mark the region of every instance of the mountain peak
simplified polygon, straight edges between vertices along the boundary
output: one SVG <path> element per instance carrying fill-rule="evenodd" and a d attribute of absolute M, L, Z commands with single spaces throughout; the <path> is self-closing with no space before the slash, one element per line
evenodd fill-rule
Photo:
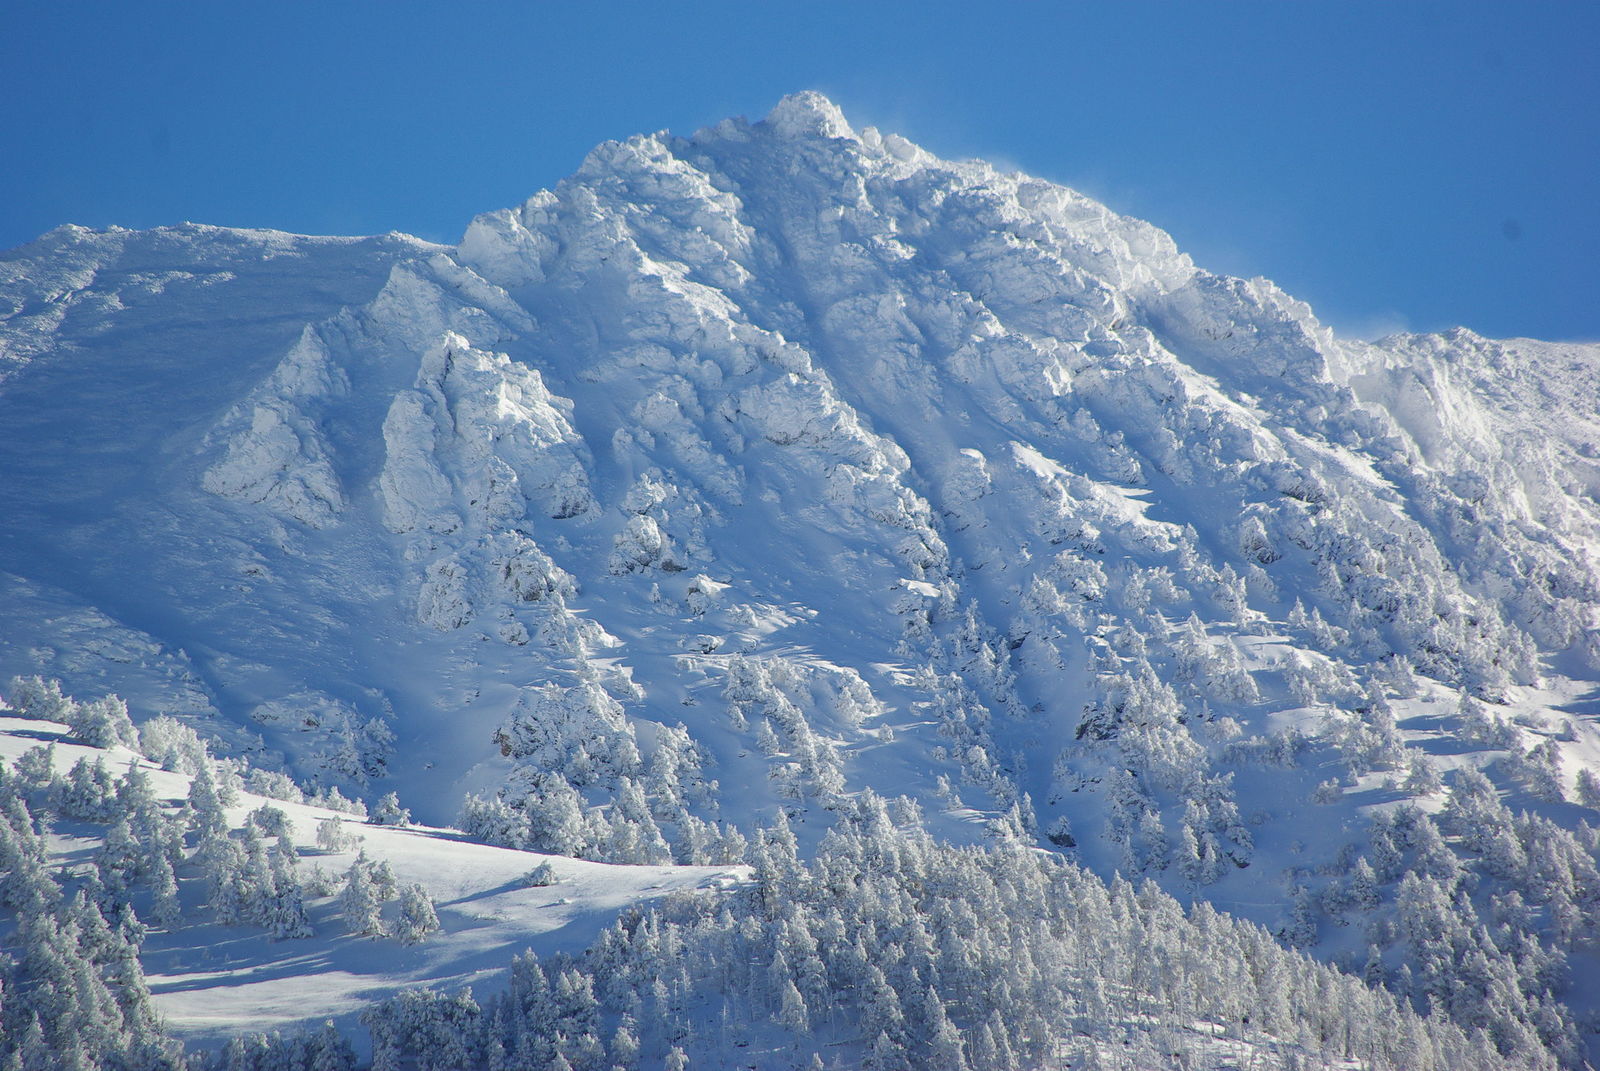
<path fill-rule="evenodd" d="M 119 691 L 140 720 L 165 710 L 274 783 L 286 773 L 374 801 L 395 791 L 418 817 L 503 846 L 627 863 L 729 865 L 770 818 L 799 866 L 844 819 L 916 827 L 958 846 L 995 834 L 1015 889 L 1043 888 L 1020 843 L 1270 924 L 1290 943 L 1384 983 L 1402 964 L 1418 976 L 1396 999 L 1529 978 L 1571 953 L 1572 975 L 1600 970 L 1590 938 L 1600 891 L 1596 841 L 1600 618 L 1600 352 L 1443 334 L 1347 344 L 1271 283 L 1199 270 L 1162 231 L 1057 185 L 852 127 L 825 95 L 788 95 L 763 120 L 607 141 L 552 190 L 474 221 L 458 247 L 233 231 L 72 232 L 0 262 L 0 677 L 49 675 L 80 695 Z M 1523 1003 L 1474 995 L 1459 1004 L 1514 1045 L 1581 1045 L 1560 991 L 1539 979 Z M 454 893 L 439 913 L 448 933 L 476 932 L 487 916 Z"/>
<path fill-rule="evenodd" d="M 839 107 L 823 94 L 812 89 L 784 96 L 765 118 L 765 124 L 780 135 L 793 138 L 819 136 L 829 138 L 854 138 L 854 132 Z"/>

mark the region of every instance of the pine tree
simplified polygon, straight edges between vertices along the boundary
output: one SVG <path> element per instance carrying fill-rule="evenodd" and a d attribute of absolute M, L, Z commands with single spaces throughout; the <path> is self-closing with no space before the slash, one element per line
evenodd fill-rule
<path fill-rule="evenodd" d="M 380 936 L 385 932 L 379 909 L 378 891 L 371 877 L 370 866 L 363 854 L 353 862 L 346 872 L 346 883 L 340 895 L 340 905 L 346 932 L 360 936 Z"/>
<path fill-rule="evenodd" d="M 239 891 L 243 917 L 256 925 L 269 928 L 273 925 L 272 910 L 276 892 L 271 865 L 264 842 L 255 826 L 247 823 L 243 828 L 240 842 L 243 858 L 236 883 Z"/>
<path fill-rule="evenodd" d="M 874 1040 L 869 1052 L 864 1066 L 871 1071 L 905 1071 L 908 1065 L 902 1048 L 894 1042 L 887 1031 L 880 1031 Z"/>
<path fill-rule="evenodd" d="M 779 1022 L 797 1036 L 804 1036 L 810 1032 L 810 1021 L 805 1001 L 792 980 L 785 980 L 780 991 L 780 999 Z"/>
<path fill-rule="evenodd" d="M 71 769 L 65 781 L 56 786 L 55 805 L 63 816 L 85 821 L 108 822 L 115 818 L 119 810 L 115 783 L 106 768 L 102 758 L 97 757 L 92 764 L 86 757 L 78 760 Z"/>
<path fill-rule="evenodd" d="M 125 898 L 133 885 L 142 875 L 142 854 L 134 840 L 132 829 L 126 816 L 121 816 L 110 826 L 95 859 L 97 873 L 108 894 L 117 899 Z"/>
<path fill-rule="evenodd" d="M 1294 891 L 1291 902 L 1292 908 L 1291 920 L 1284 930 L 1284 939 L 1295 948 L 1304 949 L 1314 946 L 1318 940 L 1317 913 L 1308 890 L 1303 885 Z"/>
<path fill-rule="evenodd" d="M 1600 809 L 1600 778 L 1591 769 L 1584 767 L 1579 770 L 1576 781 L 1576 789 L 1578 800 L 1583 806 L 1595 809 Z"/>
<path fill-rule="evenodd" d="M 269 924 L 274 937 L 280 939 L 298 939 L 311 937 L 313 933 L 304 905 L 304 891 L 294 864 L 293 852 L 280 850 L 274 853 L 272 867 L 272 899 L 269 908 Z"/>
<path fill-rule="evenodd" d="M 499 796 L 485 798 L 470 794 L 463 801 L 458 824 L 468 836 L 488 844 L 523 850 L 528 844 L 529 832 L 527 815 L 510 806 Z"/>
<path fill-rule="evenodd" d="M 553 855 L 576 856 L 583 851 L 589 839 L 586 835 L 582 800 L 567 780 L 559 774 L 551 774 L 543 779 L 528 795 L 522 805 L 528 824 L 526 849 Z"/>
<path fill-rule="evenodd" d="M 318 848 L 324 852 L 335 853 L 346 851 L 355 846 L 357 838 L 345 829 L 343 822 L 337 815 L 319 820 L 317 827 L 316 840 Z"/>
<path fill-rule="evenodd" d="M 370 866 L 370 871 L 375 891 L 380 903 L 385 903 L 396 898 L 398 894 L 398 884 L 387 859 Z"/>
<path fill-rule="evenodd" d="M 406 886 L 400 891 L 400 909 L 394 932 L 395 938 L 405 945 L 420 943 L 441 928 L 431 897 L 421 885 L 413 883 Z"/>
<path fill-rule="evenodd" d="M 152 857 L 150 880 L 153 898 L 149 917 L 160 926 L 169 929 L 175 927 L 182 917 L 179 888 L 174 869 L 164 853 L 157 852 Z"/>
<path fill-rule="evenodd" d="M 52 784 L 55 774 L 55 743 L 45 744 L 28 749 L 18 756 L 13 765 L 16 780 L 15 789 L 18 793 L 27 794 L 48 788 Z"/>
<path fill-rule="evenodd" d="M 65 719 L 76 738 L 93 747 L 110 748 L 119 744 L 132 748 L 138 746 L 138 734 L 129 718 L 126 703 L 114 694 L 83 704 L 70 704 Z"/>
<path fill-rule="evenodd" d="M 210 762 L 202 762 L 191 779 L 187 802 L 191 818 L 191 826 L 203 836 L 214 833 L 225 834 L 229 827 L 222 794 L 215 777 L 213 766 Z"/>
<path fill-rule="evenodd" d="M 411 816 L 408 809 L 401 807 L 396 793 L 391 791 L 381 798 L 368 819 L 374 824 L 386 826 L 407 826 L 411 821 Z"/>
<path fill-rule="evenodd" d="M 118 780 L 116 790 L 118 801 L 122 810 L 130 819 L 144 822 L 161 812 L 148 775 L 142 763 L 135 760 L 130 762 L 124 775 Z"/>
<path fill-rule="evenodd" d="M 22 677 L 13 677 L 7 686 L 7 692 L 11 708 L 24 717 L 70 724 L 73 709 L 76 705 L 71 698 L 63 695 L 59 680 L 51 679 L 47 680 L 38 676 Z"/>
<path fill-rule="evenodd" d="M 1377 876 L 1364 856 L 1356 861 L 1350 881 L 1350 897 L 1353 904 L 1361 910 L 1372 910 L 1378 906 L 1379 898 Z"/>
<path fill-rule="evenodd" d="M 640 1053 L 640 1042 L 636 1032 L 636 1025 L 625 1016 L 613 1035 L 610 1047 L 610 1056 L 615 1065 L 625 1068 L 637 1067 Z"/>
<path fill-rule="evenodd" d="M 1369 945 L 1368 954 L 1362 973 L 1363 980 L 1369 987 L 1376 988 L 1381 987 L 1387 979 L 1387 973 L 1384 967 L 1381 950 L 1375 945 Z"/>
<path fill-rule="evenodd" d="M 670 850 L 651 814 L 641 788 L 632 778 L 622 777 L 616 798 L 612 820 L 611 838 L 606 857 L 609 861 L 634 864 L 662 864 L 671 862 Z"/>
<path fill-rule="evenodd" d="M 193 860 L 199 864 L 206 884 L 207 901 L 213 909 L 217 923 L 224 925 L 235 925 L 243 918 L 244 906 L 240 893 L 241 875 L 244 857 L 238 846 L 225 832 L 211 830 L 203 834 Z"/>
<path fill-rule="evenodd" d="M 310 1040 L 309 1050 L 311 1059 L 308 1071 L 356 1071 L 357 1059 L 354 1051 L 348 1040 L 339 1033 L 331 1021 L 325 1021 L 323 1025 Z"/>

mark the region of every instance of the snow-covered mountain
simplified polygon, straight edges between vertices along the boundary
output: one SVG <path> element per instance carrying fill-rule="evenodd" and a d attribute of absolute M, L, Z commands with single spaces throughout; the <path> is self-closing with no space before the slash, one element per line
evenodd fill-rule
<path fill-rule="evenodd" d="M 624 863 L 730 864 L 735 841 L 786 814 L 805 855 L 863 790 L 915 800 L 935 838 L 959 844 L 1013 836 L 1275 928 L 1284 940 L 1489 1030 L 1503 1052 L 1576 1054 L 1594 978 L 1600 883 L 1594 862 L 1600 726 L 1600 346 L 1483 339 L 1465 330 L 1365 343 L 1338 337 L 1268 281 L 1225 278 L 1196 267 L 1164 233 L 1059 186 L 977 162 L 945 162 L 897 136 L 853 128 L 828 100 L 808 92 L 786 99 L 764 120 L 602 144 L 557 188 L 475 220 L 454 248 L 406 238 L 324 239 L 186 225 L 147 232 L 60 229 L 0 257 L 0 677 L 42 673 L 82 696 L 119 692 L 141 718 L 167 712 L 250 765 L 372 800 L 392 790 L 420 818 L 508 846 Z"/>

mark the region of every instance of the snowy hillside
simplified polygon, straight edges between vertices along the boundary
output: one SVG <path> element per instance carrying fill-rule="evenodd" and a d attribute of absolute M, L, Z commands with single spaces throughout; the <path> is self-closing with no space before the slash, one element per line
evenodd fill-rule
<path fill-rule="evenodd" d="M 1105 884 L 1009 836 L 984 853 L 942 847 L 914 828 L 915 806 L 863 794 L 809 864 L 780 818 L 752 851 L 755 868 L 626 867 L 539 856 L 466 842 L 452 831 L 415 827 L 388 796 L 369 817 L 333 793 L 308 805 L 291 781 L 209 756 L 204 744 L 172 718 L 156 717 L 135 730 L 119 699 L 77 703 L 35 679 L 13 681 L 20 706 L 64 718 L 0 717 L 0 949 L 0 1058 L 9 1067 L 353 1071 L 353 1067 L 684 1067 L 685 1045 L 707 1066 L 791 1066 L 806 1049 L 878 1068 L 1059 1066 L 1344 1067 L 1356 1056 L 1373 1066 L 1490 1068 L 1499 1057 L 1441 1017 L 1426 1021 L 1361 983 L 1278 947 L 1268 934 L 1201 908 L 1189 919 L 1152 885 Z M 991 907 L 983 921 L 969 913 L 980 898 Z"/>
<path fill-rule="evenodd" d="M 375 1000 L 407 986 L 497 985 L 512 957 L 535 945 L 542 954 L 582 952 L 622 910 L 686 889 L 732 887 L 747 877 L 743 868 L 623 867 L 524 853 L 465 841 L 457 833 L 404 823 L 385 824 L 361 814 L 295 801 L 300 794 L 280 779 L 250 777 L 250 783 L 274 796 L 227 784 L 238 777 L 178 734 L 146 731 L 141 752 L 116 743 L 104 749 L 86 745 L 63 724 L 0 715 L 0 757 L 26 781 L 54 779 L 56 820 L 46 847 L 52 863 L 81 873 L 84 862 L 114 859 L 132 887 L 151 884 L 149 895 L 131 894 L 136 912 L 159 932 L 146 935 L 140 957 L 155 1009 L 171 1033 L 194 1044 L 217 1046 L 242 1033 L 319 1025 L 330 1018 L 353 1034 L 358 1013 Z M 218 819 L 230 837 L 264 852 L 267 877 L 252 886 L 254 858 L 246 851 L 232 876 L 233 918 L 219 906 L 217 867 L 201 841 L 193 852 L 178 848 L 166 887 L 148 871 L 162 869 L 145 854 L 167 851 L 185 805 L 202 812 L 196 779 L 217 777 Z M 365 923 L 353 926 L 345 894 L 361 865 L 383 869 Z M 408 935 L 398 889 L 423 889 L 434 908 L 434 926 Z M 166 746 L 170 771 L 155 765 L 149 753 Z M 147 793 L 151 808 L 126 802 Z M 142 790 L 120 788 L 142 775 Z M 117 832 L 119 810 L 129 823 Z M 109 796 L 96 785 L 120 787 Z"/>
<path fill-rule="evenodd" d="M 455 248 L 405 238 L 321 239 L 186 226 L 149 232 L 58 230 L 0 260 L 0 677 L 43 673 L 78 695 L 122 694 L 140 719 L 167 712 L 225 753 L 371 803 L 390 791 L 422 821 L 507 847 L 616 863 L 724 866 L 782 814 L 806 859 L 865 792 L 913 800 L 936 841 L 962 846 L 1012 837 L 1271 928 L 1284 941 L 1488 1033 L 1501 1053 L 1575 1058 L 1592 1040 L 1600 886 L 1595 860 L 1600 724 L 1600 346 L 1483 339 L 1463 330 L 1364 343 L 1338 338 L 1269 281 L 1222 278 L 1193 265 L 1162 232 L 1058 186 L 976 162 L 945 162 L 896 136 L 852 127 L 825 98 L 800 93 L 763 120 L 603 144 L 557 188 L 473 221 Z"/>

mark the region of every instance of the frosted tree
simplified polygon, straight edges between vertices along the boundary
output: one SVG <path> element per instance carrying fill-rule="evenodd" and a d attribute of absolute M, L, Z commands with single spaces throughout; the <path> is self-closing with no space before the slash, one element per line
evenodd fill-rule
<path fill-rule="evenodd" d="M 334 816 L 322 819 L 318 822 L 316 838 L 317 845 L 320 850 L 331 853 L 342 852 L 354 847 L 358 839 L 347 830 L 339 817 Z"/>
<path fill-rule="evenodd" d="M 12 678 L 6 688 L 10 705 L 20 716 L 69 724 L 76 703 L 62 693 L 60 682 L 54 679 L 47 680 L 38 676 Z"/>
<path fill-rule="evenodd" d="M 578 856 L 589 842 L 582 801 L 570 783 L 557 773 L 538 780 L 522 802 L 522 809 L 527 818 L 527 849 L 550 854 Z"/>
<path fill-rule="evenodd" d="M 613 1035 L 609 1048 L 613 1064 L 625 1068 L 630 1068 L 637 1065 L 642 1050 L 636 1030 L 636 1023 L 632 1022 L 630 1017 L 625 1016 Z"/>
<path fill-rule="evenodd" d="M 398 885 L 388 861 L 384 859 L 371 866 L 372 879 L 376 893 L 380 902 L 387 902 L 394 899 L 398 894 Z"/>
<path fill-rule="evenodd" d="M 1563 782 L 1560 760 L 1560 745 L 1555 739 L 1546 739 L 1522 755 L 1517 765 L 1517 773 L 1535 795 L 1549 802 L 1564 802 Z"/>
<path fill-rule="evenodd" d="M 149 917 L 160 926 L 170 929 L 176 926 L 183 916 L 176 875 L 171 863 L 165 853 L 157 852 L 152 857 L 149 880 L 152 892 L 152 900 Z"/>
<path fill-rule="evenodd" d="M 371 877 L 370 866 L 363 855 L 355 860 L 347 870 L 345 884 L 340 894 L 339 901 L 345 928 L 348 933 L 361 936 L 380 936 L 385 932 L 379 909 L 380 903 L 377 890 Z"/>
<path fill-rule="evenodd" d="M 65 780 L 56 787 L 54 804 L 64 816 L 86 821 L 109 822 L 121 809 L 117 799 L 116 786 L 102 759 L 98 757 L 91 764 L 87 757 L 78 760 L 70 770 Z"/>
<path fill-rule="evenodd" d="M 1166 868 L 1170 861 L 1170 842 L 1159 814 L 1155 810 L 1145 812 L 1139 823 L 1139 839 L 1141 846 L 1138 870 L 1151 870 L 1158 871 Z"/>
<path fill-rule="evenodd" d="M 1284 940 L 1294 947 L 1304 949 L 1315 945 L 1318 941 L 1318 920 L 1317 911 L 1307 888 L 1300 886 L 1294 892 L 1291 899 L 1291 917 L 1283 932 Z"/>
<path fill-rule="evenodd" d="M 527 846 L 529 837 L 528 818 L 523 812 L 512 807 L 499 796 L 485 798 L 470 793 L 463 801 L 458 823 L 460 827 L 468 836 L 489 844 L 520 849 Z"/>
<path fill-rule="evenodd" d="M 139 726 L 139 751 L 164 770 L 192 774 L 209 761 L 206 747 L 192 728 L 169 715 L 158 715 Z"/>
<path fill-rule="evenodd" d="M 309 1042 L 307 1046 L 309 1061 L 307 1071 L 356 1071 L 358 1061 L 350 1042 L 337 1030 L 332 1021 L 326 1021 Z"/>
<path fill-rule="evenodd" d="M 187 802 L 192 827 L 203 835 L 226 832 L 230 825 L 225 809 L 223 794 L 216 781 L 210 761 L 201 761 L 190 782 Z"/>
<path fill-rule="evenodd" d="M 95 855 L 97 875 L 108 894 L 118 902 L 124 902 L 132 886 L 142 876 L 144 857 L 134 839 L 131 825 L 126 816 L 121 816 L 107 828 L 105 838 Z"/>
<path fill-rule="evenodd" d="M 613 806 L 614 812 L 611 819 L 611 834 L 605 855 L 609 861 L 638 864 L 660 864 L 672 862 L 670 850 L 651 814 L 640 785 L 631 778 L 623 777 Z"/>
<path fill-rule="evenodd" d="M 70 705 L 66 718 L 69 727 L 76 738 L 91 746 L 105 748 L 121 745 L 137 747 L 138 735 L 129 717 L 126 703 L 114 694 L 85 703 Z"/>
<path fill-rule="evenodd" d="M 386 826 L 404 826 L 410 824 L 411 818 L 410 811 L 400 805 L 397 794 L 392 791 L 382 797 L 369 816 L 369 821 L 374 824 Z"/>
<path fill-rule="evenodd" d="M 277 837 L 284 835 L 290 827 L 286 813 L 281 809 L 268 804 L 264 804 L 247 814 L 247 821 L 259 829 L 264 836 Z"/>
<path fill-rule="evenodd" d="M 156 820 L 161 817 L 161 806 L 157 800 L 148 775 L 140 762 L 136 760 L 129 763 L 127 770 L 118 781 L 116 790 L 120 808 L 131 820 L 139 823 L 149 831 Z"/>
<path fill-rule="evenodd" d="M 55 776 L 55 746 L 53 742 L 47 745 L 40 745 L 30 748 L 17 757 L 12 767 L 15 778 L 15 791 L 25 794 L 46 789 L 50 786 Z"/>
<path fill-rule="evenodd" d="M 1579 802 L 1585 806 L 1594 809 L 1600 809 L 1600 778 L 1590 768 L 1584 767 L 1579 770 L 1576 779 L 1576 791 Z"/>
<path fill-rule="evenodd" d="M 528 769 L 560 773 L 580 788 L 598 779 L 611 782 L 620 775 L 638 773 L 640 758 L 634 735 L 620 704 L 608 694 L 592 671 L 571 688 L 564 689 L 554 684 L 524 691 L 516 708 L 494 737 L 505 755 L 521 760 Z"/>
<path fill-rule="evenodd" d="M 271 899 L 267 909 L 267 922 L 274 939 L 299 939 L 314 936 L 304 905 L 304 889 L 295 868 L 295 857 L 292 850 L 278 850 L 273 853 L 272 866 L 272 888 Z"/>
<path fill-rule="evenodd" d="M 1435 794 L 1443 788 L 1443 784 L 1437 772 L 1424 755 L 1419 752 L 1413 752 L 1409 758 L 1407 775 L 1402 785 L 1404 791 L 1415 796 L 1426 796 Z"/>
<path fill-rule="evenodd" d="M 797 1035 L 804 1035 L 810 1031 L 810 1019 L 804 998 L 792 980 L 786 979 L 782 984 L 779 999 L 779 1008 L 778 1021 L 789 1031 Z"/>
<path fill-rule="evenodd" d="M 94 871 L 69 901 L 45 866 L 44 846 L 36 833 L 36 820 L 20 797 L 11 797 L 0 820 L 0 901 L 16 911 L 7 944 L 16 957 L 0 953 L 0 1067 L 30 1070 L 34 1068 L 133 1069 L 140 1071 L 175 1071 L 183 1065 L 181 1049 L 161 1036 L 135 946 L 142 930 L 125 904 L 110 926 L 96 903 L 102 892 Z"/>
<path fill-rule="evenodd" d="M 289 775 L 279 771 L 272 771 L 252 768 L 245 774 L 244 781 L 245 788 L 252 793 L 285 802 L 298 803 L 306 802 L 305 794 L 295 783 Z"/>
<path fill-rule="evenodd" d="M 871 1046 L 863 1066 L 871 1071 L 905 1071 L 908 1066 L 902 1047 L 892 1039 L 886 1029 L 878 1033 Z"/>
<path fill-rule="evenodd" d="M 399 896 L 399 914 L 394 927 L 393 936 L 403 944 L 419 944 L 441 928 L 432 899 L 421 885 L 413 883 L 402 887 Z"/>
<path fill-rule="evenodd" d="M 1352 904 L 1362 910 L 1373 910 L 1379 905 L 1378 879 L 1373 869 L 1364 856 L 1357 860 L 1351 875 L 1349 886 L 1349 893 Z"/>
<path fill-rule="evenodd" d="M 224 925 L 235 925 L 241 920 L 244 909 L 240 888 L 244 857 L 237 844 L 223 832 L 212 830 L 203 833 L 192 860 L 199 864 L 207 893 L 207 902 L 213 910 L 217 922 Z"/>

